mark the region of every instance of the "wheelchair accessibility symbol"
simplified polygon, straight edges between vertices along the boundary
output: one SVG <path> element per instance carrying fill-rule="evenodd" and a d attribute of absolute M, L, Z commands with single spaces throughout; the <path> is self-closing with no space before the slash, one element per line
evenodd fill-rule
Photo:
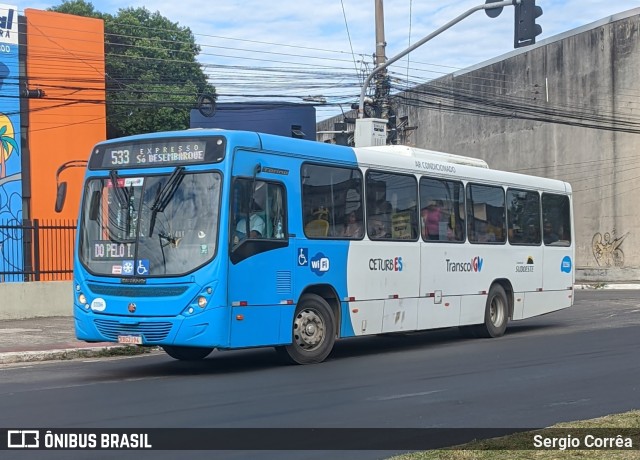
<path fill-rule="evenodd" d="M 300 248 L 298 258 L 298 266 L 307 266 L 308 264 L 308 248 Z"/>
<path fill-rule="evenodd" d="M 147 259 L 140 259 L 137 261 L 136 274 L 139 275 L 145 275 L 149 274 L 149 260 Z"/>

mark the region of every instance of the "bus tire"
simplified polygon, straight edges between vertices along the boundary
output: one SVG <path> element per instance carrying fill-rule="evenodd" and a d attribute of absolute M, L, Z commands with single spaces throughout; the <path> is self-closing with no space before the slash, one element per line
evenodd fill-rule
<path fill-rule="evenodd" d="M 171 357 L 178 360 L 185 361 L 196 361 L 204 359 L 207 356 L 213 351 L 213 348 L 199 347 L 170 346 L 163 346 L 164 351 Z"/>
<path fill-rule="evenodd" d="M 494 284 L 490 289 L 486 302 L 485 313 L 485 319 L 483 324 L 479 325 L 475 331 L 478 337 L 494 338 L 504 335 L 507 326 L 509 310 L 509 303 L 503 287 L 499 284 Z"/>
<path fill-rule="evenodd" d="M 336 332 L 334 314 L 326 301 L 320 296 L 313 294 L 305 294 L 300 299 L 296 308 L 292 325 L 292 343 L 283 347 L 278 347 L 279 354 L 283 355 L 285 351 L 288 361 L 298 364 L 312 364 L 322 362 L 330 353 L 335 342 Z"/>

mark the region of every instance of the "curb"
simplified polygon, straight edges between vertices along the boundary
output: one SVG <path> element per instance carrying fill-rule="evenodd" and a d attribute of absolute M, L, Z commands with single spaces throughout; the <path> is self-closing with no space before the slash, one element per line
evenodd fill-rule
<path fill-rule="evenodd" d="M 131 356 L 149 353 L 156 348 L 132 346 L 133 345 L 114 345 L 116 346 L 74 348 L 56 349 L 44 351 L 21 351 L 0 353 L 0 365 L 30 362 L 37 362 L 53 360 L 70 360 L 80 358 L 111 357 L 116 356 Z"/>
<path fill-rule="evenodd" d="M 574 284 L 574 289 L 577 290 L 632 290 L 640 289 L 640 283 L 598 283 L 594 282 L 594 283 L 579 283 Z"/>

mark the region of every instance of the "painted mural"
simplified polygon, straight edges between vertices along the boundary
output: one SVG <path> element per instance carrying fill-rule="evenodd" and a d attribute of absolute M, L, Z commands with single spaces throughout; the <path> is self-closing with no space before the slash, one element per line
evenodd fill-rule
<path fill-rule="evenodd" d="M 20 145 L 20 95 L 18 54 L 18 13 L 17 6 L 0 4 L 0 280 L 21 281 L 18 277 L 1 274 L 22 270 L 23 264 L 21 234 L 17 228 L 6 228 L 22 223 L 22 191 Z"/>

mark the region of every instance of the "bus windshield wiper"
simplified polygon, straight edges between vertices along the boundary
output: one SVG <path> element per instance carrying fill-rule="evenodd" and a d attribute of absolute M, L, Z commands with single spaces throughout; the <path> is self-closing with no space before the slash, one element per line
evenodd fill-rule
<path fill-rule="evenodd" d="M 176 191 L 180 185 L 185 174 L 185 168 L 181 166 L 175 169 L 168 179 L 164 186 L 159 190 L 153 203 L 150 208 L 152 213 L 151 215 L 150 222 L 149 236 L 152 236 L 155 225 L 156 217 L 158 212 L 163 212 L 166 207 L 173 197 Z"/>
<path fill-rule="evenodd" d="M 114 190 L 114 194 L 121 207 L 128 206 L 129 202 L 129 197 L 126 189 L 119 187 L 118 180 L 119 180 L 118 175 L 116 170 L 111 170 L 109 174 L 112 186 Z"/>

